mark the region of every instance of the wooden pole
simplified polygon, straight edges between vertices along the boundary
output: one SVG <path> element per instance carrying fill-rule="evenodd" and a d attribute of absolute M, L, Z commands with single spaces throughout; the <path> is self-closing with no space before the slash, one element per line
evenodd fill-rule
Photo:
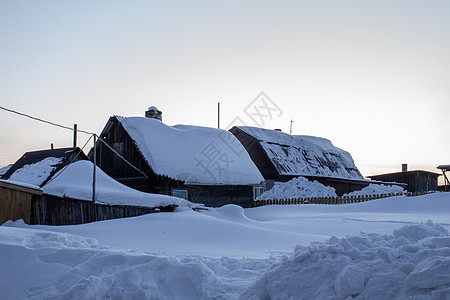
<path fill-rule="evenodd" d="M 77 147 L 77 124 L 74 124 L 74 130 L 73 128 L 74 133 L 73 140 L 73 146 L 74 148 Z"/>
<path fill-rule="evenodd" d="M 93 135 L 94 141 L 93 158 L 93 165 L 94 163 L 93 170 L 93 175 L 92 192 L 92 203 L 94 204 L 96 200 L 96 162 L 96 142 L 97 144 L 96 138 L 97 140 L 96 134 Z"/>

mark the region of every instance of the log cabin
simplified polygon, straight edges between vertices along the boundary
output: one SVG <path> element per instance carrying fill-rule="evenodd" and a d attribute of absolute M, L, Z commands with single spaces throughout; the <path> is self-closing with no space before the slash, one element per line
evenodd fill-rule
<path fill-rule="evenodd" d="M 111 177 L 128 186 L 141 191 L 182 197 L 192 202 L 201 203 L 213 207 L 222 206 L 226 204 L 236 204 L 245 207 L 251 207 L 255 197 L 259 195 L 264 189 L 264 179 L 239 141 L 228 131 L 219 129 L 195 126 L 181 125 L 170 126 L 162 123 L 162 113 L 154 107 L 150 107 L 143 117 L 124 117 L 114 116 L 110 117 L 99 137 L 99 141 L 95 147 L 96 164 Z M 92 149 L 89 154 L 90 159 L 95 156 Z"/>
<path fill-rule="evenodd" d="M 301 176 L 311 180 L 316 180 L 324 185 L 334 187 L 337 195 L 341 196 L 346 193 L 361 189 L 369 185 L 370 182 L 363 177 L 356 166 L 351 156 L 348 152 L 334 146 L 329 140 L 319 137 L 300 135 L 290 135 L 277 130 L 271 130 L 247 126 L 235 126 L 229 130 L 242 144 L 261 173 L 266 181 L 266 188 L 269 189 L 274 185 L 274 182 L 286 182 L 295 177 Z"/>

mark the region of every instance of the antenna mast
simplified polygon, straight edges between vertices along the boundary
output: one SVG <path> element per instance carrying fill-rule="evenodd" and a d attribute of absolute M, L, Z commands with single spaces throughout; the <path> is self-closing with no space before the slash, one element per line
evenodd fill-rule
<path fill-rule="evenodd" d="M 218 102 L 218 126 L 217 124 L 219 130 L 220 128 L 220 102 Z"/>

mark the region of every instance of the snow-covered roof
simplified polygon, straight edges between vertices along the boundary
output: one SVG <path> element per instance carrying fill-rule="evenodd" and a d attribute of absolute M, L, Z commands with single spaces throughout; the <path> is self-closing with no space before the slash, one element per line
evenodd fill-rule
<path fill-rule="evenodd" d="M 187 184 L 236 185 L 249 185 L 260 184 L 264 179 L 239 141 L 228 131 L 212 128 L 183 125 L 168 126 L 156 119 L 140 117 L 116 117 L 133 140 L 147 162 L 156 174 L 166 175 L 171 178 L 183 181 Z"/>
<path fill-rule="evenodd" d="M 327 139 L 318 137 L 301 135 L 291 135 L 278 131 L 246 126 L 240 126 L 239 129 L 258 140 L 270 160 L 280 175 L 290 175 L 315 176 L 339 178 L 358 180 L 364 180 L 356 166 L 351 156 L 348 152 L 336 147 Z"/>
<path fill-rule="evenodd" d="M 437 168 L 445 171 L 450 170 L 450 164 L 445 164 L 447 165 L 439 165 Z"/>
<path fill-rule="evenodd" d="M 6 171 L 1 178 L 12 181 L 25 183 L 37 186 L 41 186 L 46 183 L 54 173 L 55 173 L 64 165 L 68 163 L 70 158 L 71 160 L 75 154 L 77 159 L 87 159 L 87 158 L 80 148 L 60 148 L 58 149 L 53 149 L 27 152 Z"/>
<path fill-rule="evenodd" d="M 96 172 L 96 201 L 99 203 L 113 205 L 128 205 L 150 207 L 157 207 L 175 205 L 187 206 L 188 201 L 176 197 L 164 195 L 146 193 L 132 189 L 118 182 L 110 177 L 97 167 Z M 55 175 L 52 180 L 42 187 L 42 191 L 47 194 L 57 196 L 90 201 L 92 197 L 93 164 L 87 160 L 82 160 L 70 164 Z"/>
<path fill-rule="evenodd" d="M 9 178 L 9 180 L 14 181 L 32 184 L 32 185 L 39 186 L 44 182 L 57 167 L 61 162 L 63 158 L 55 157 L 48 157 L 36 162 L 31 164 L 25 165 L 21 168 L 16 170 Z"/>
<path fill-rule="evenodd" d="M 4 167 L 0 168 L 0 176 L 3 175 L 11 168 L 12 164 L 8 165 Z"/>

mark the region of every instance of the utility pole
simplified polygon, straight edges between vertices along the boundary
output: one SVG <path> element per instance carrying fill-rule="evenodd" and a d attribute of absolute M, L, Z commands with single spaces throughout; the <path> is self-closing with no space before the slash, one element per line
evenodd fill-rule
<path fill-rule="evenodd" d="M 74 124 L 73 131 L 74 136 L 73 137 L 73 147 L 76 148 L 77 146 L 77 124 Z"/>
<path fill-rule="evenodd" d="M 93 156 L 93 165 L 94 163 L 93 170 L 93 174 L 92 193 L 92 203 L 95 204 L 96 198 L 96 155 L 96 146 L 97 140 L 96 142 L 97 137 L 95 133 L 93 136 L 94 143 Z"/>
<path fill-rule="evenodd" d="M 293 117 L 290 122 L 290 135 L 292 135 L 292 126 L 293 122 L 295 122 L 293 119 Z"/>

